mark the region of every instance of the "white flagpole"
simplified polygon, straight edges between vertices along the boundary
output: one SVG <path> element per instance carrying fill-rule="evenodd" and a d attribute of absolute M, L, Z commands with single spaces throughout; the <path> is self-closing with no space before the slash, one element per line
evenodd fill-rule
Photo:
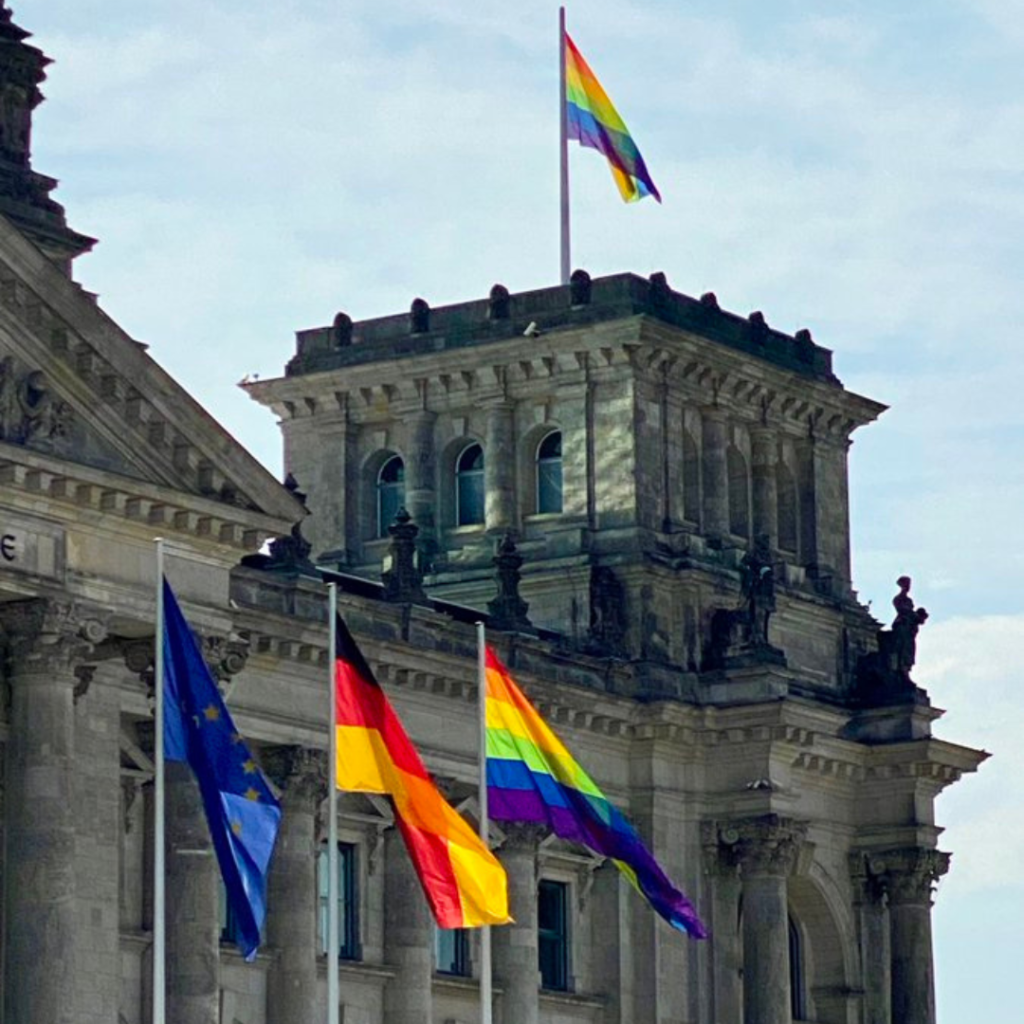
<path fill-rule="evenodd" d="M 338 908 L 337 760 L 337 702 L 336 679 L 337 641 L 336 625 L 337 617 L 337 584 L 328 583 L 329 605 L 329 705 L 328 740 L 328 855 L 327 860 L 328 882 L 327 989 L 328 1005 L 327 1024 L 339 1024 L 339 954 L 340 950 Z"/>
<path fill-rule="evenodd" d="M 560 233 L 561 283 L 567 286 L 570 282 L 571 265 L 570 260 L 570 221 L 568 155 L 568 127 L 566 85 L 566 22 L 565 7 L 559 7 L 559 58 L 560 80 Z"/>
<path fill-rule="evenodd" d="M 479 814 L 479 836 L 485 846 L 489 848 L 489 814 L 486 770 L 487 760 L 486 731 L 486 696 L 487 690 L 486 667 L 485 627 L 483 622 L 477 622 L 478 653 L 478 693 L 479 751 L 479 785 L 478 792 Z M 486 925 L 481 928 L 480 982 L 481 1002 L 481 1024 L 492 1024 L 492 1001 L 491 927 Z"/>
<path fill-rule="evenodd" d="M 155 793 L 154 822 L 154 898 L 153 913 L 152 1024 L 165 1024 L 166 987 L 165 972 L 166 948 L 165 894 L 165 790 L 164 767 L 164 559 L 163 538 L 156 538 L 156 610 L 154 644 L 154 680 L 155 702 L 154 771 Z"/>

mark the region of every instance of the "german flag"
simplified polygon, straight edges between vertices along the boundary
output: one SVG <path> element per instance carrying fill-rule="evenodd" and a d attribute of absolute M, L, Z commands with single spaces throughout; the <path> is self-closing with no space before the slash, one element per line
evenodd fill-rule
<path fill-rule="evenodd" d="M 343 790 L 377 793 L 392 796 L 400 830 L 438 927 L 449 929 L 509 923 L 506 873 L 500 863 L 462 817 L 442 796 L 340 616 L 336 619 L 337 787 Z"/>

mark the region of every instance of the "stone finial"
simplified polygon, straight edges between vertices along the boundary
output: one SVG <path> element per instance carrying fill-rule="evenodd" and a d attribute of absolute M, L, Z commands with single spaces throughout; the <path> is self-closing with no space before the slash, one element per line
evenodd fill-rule
<path fill-rule="evenodd" d="M 335 348 L 341 348 L 349 346 L 352 342 L 353 324 L 351 317 L 343 311 L 339 311 L 334 318 L 331 333 L 331 339 Z"/>
<path fill-rule="evenodd" d="M 801 361 L 809 364 L 813 361 L 814 349 L 814 344 L 811 331 L 805 328 L 796 331 L 794 337 L 796 343 L 797 355 Z"/>
<path fill-rule="evenodd" d="M 705 307 L 713 309 L 720 309 L 716 294 L 711 291 L 709 291 L 702 294 L 699 301 Z"/>
<path fill-rule="evenodd" d="M 589 274 L 583 269 L 577 269 L 570 275 L 570 299 L 572 307 L 586 305 L 591 302 L 592 288 L 592 280 Z"/>
<path fill-rule="evenodd" d="M 656 309 L 664 308 L 668 303 L 672 293 L 667 280 L 667 275 L 663 272 L 655 272 L 650 275 L 649 280 L 649 300 L 652 306 Z"/>
<path fill-rule="evenodd" d="M 508 288 L 497 282 L 491 289 L 489 295 L 489 304 L 488 319 L 493 320 L 507 320 L 510 316 L 510 294 Z"/>
<path fill-rule="evenodd" d="M 748 315 L 749 332 L 752 339 L 755 343 L 763 345 L 767 339 L 769 329 L 764 313 L 759 310 L 755 310 Z"/>
<path fill-rule="evenodd" d="M 414 334 L 430 332 L 430 305 L 422 298 L 417 298 L 413 300 L 410 309 L 410 332 Z"/>
<path fill-rule="evenodd" d="M 419 530 L 406 509 L 402 506 L 397 512 L 393 523 L 387 528 L 392 539 L 389 554 L 389 563 L 382 575 L 386 598 L 391 601 L 406 603 L 426 603 L 426 596 L 422 586 L 422 575 L 417 565 L 416 550 L 416 540 Z"/>
<path fill-rule="evenodd" d="M 497 552 L 493 560 L 496 570 L 497 596 L 488 605 L 491 626 L 497 629 L 509 631 L 532 630 L 532 625 L 527 616 L 529 605 L 519 595 L 520 569 L 523 563 L 523 557 L 517 551 L 514 539 L 511 533 L 506 533 L 499 544 Z"/>

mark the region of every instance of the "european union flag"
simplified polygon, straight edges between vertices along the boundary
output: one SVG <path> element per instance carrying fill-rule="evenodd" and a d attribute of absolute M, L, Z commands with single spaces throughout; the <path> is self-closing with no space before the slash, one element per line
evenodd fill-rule
<path fill-rule="evenodd" d="M 267 875 L 281 817 L 281 809 L 233 721 L 166 579 L 163 583 L 164 605 L 164 734 L 165 760 L 187 762 L 196 776 L 236 928 L 235 940 L 247 961 L 255 957 L 266 912 Z"/>

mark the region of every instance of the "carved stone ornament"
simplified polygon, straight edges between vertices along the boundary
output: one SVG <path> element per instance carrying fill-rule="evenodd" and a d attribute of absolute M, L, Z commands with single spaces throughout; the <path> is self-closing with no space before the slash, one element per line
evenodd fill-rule
<path fill-rule="evenodd" d="M 426 603 L 426 596 L 422 586 L 422 576 L 417 564 L 417 546 L 416 541 L 419 531 L 407 510 L 403 507 L 398 509 L 393 523 L 387 527 L 391 537 L 389 565 L 382 575 L 386 597 L 389 601 L 408 603 Z"/>
<path fill-rule="evenodd" d="M 501 847 L 504 851 L 523 851 L 532 852 L 537 855 L 543 840 L 550 834 L 548 830 L 541 826 L 528 823 L 502 823 L 502 831 L 505 837 Z"/>
<path fill-rule="evenodd" d="M 72 669 L 80 665 L 98 644 L 106 638 L 107 628 L 104 620 L 89 610 L 73 602 L 40 598 L 8 603 L 0 607 L 0 628 L 11 662 L 12 676 L 15 680 L 22 673 L 47 674 L 57 677 L 72 677 Z"/>
<path fill-rule="evenodd" d="M 520 569 L 523 563 L 523 557 L 517 551 L 514 539 L 511 533 L 506 533 L 498 545 L 497 553 L 493 560 L 496 570 L 497 596 L 488 603 L 490 625 L 495 629 L 508 631 L 529 630 L 533 628 L 527 616 L 529 604 L 521 598 L 519 591 Z"/>
<path fill-rule="evenodd" d="M 720 870 L 735 866 L 745 876 L 788 876 L 796 871 L 801 850 L 806 840 L 807 824 L 774 814 L 769 814 L 758 817 L 711 823 L 704 833 L 705 853 L 709 860 L 714 859 L 715 867 Z"/>
<path fill-rule="evenodd" d="M 261 753 L 261 762 L 271 780 L 290 798 L 309 804 L 311 810 L 315 810 L 317 805 L 327 797 L 327 753 L 323 750 L 294 745 L 266 746 Z"/>
<path fill-rule="evenodd" d="M 626 657 L 625 643 L 627 626 L 626 615 L 626 597 L 625 588 L 612 569 L 606 566 L 596 565 L 591 568 L 590 583 L 590 624 L 587 648 L 589 652 L 617 657 Z"/>
<path fill-rule="evenodd" d="M 69 437 L 73 419 L 71 407 L 53 395 L 46 377 L 41 370 L 20 367 L 12 355 L 0 357 L 0 440 L 48 451 L 60 448 L 62 442 Z"/>
<path fill-rule="evenodd" d="M 911 847 L 870 853 L 866 859 L 866 870 L 873 883 L 887 897 L 890 904 L 910 904 L 928 906 L 932 905 L 935 885 L 949 869 L 950 854 L 931 848 Z"/>
<path fill-rule="evenodd" d="M 202 651 L 204 659 L 218 682 L 223 682 L 244 669 L 249 653 L 249 643 L 235 634 L 228 637 L 210 635 L 202 638 Z"/>

